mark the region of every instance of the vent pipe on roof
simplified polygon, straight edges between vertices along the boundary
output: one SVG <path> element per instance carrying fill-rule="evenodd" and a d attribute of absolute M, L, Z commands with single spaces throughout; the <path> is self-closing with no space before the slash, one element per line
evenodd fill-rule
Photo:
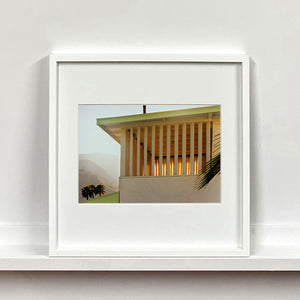
<path fill-rule="evenodd" d="M 143 114 L 146 114 L 146 105 L 143 105 Z"/>

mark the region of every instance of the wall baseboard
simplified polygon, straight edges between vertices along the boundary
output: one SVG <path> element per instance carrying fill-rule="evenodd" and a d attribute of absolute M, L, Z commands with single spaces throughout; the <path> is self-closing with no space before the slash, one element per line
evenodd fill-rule
<path fill-rule="evenodd" d="M 276 224 L 251 224 L 251 242 L 253 246 L 257 245 L 274 246 L 300 246 L 300 223 L 280 223 Z"/>
<path fill-rule="evenodd" d="M 251 224 L 251 243 L 253 247 L 260 245 L 267 246 L 300 246 L 300 223 L 284 223 L 280 224 Z M 16 222 L 14 223 L 0 223 L 0 245 L 48 245 L 48 222 L 22 223 Z"/>
<path fill-rule="evenodd" d="M 40 222 L 12 222 L 8 223 L 0 223 L 0 245 L 48 245 L 48 223 Z"/>

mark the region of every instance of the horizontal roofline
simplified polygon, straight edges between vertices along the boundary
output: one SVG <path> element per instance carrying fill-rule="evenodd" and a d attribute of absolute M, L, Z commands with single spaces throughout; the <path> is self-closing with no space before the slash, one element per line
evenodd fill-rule
<path fill-rule="evenodd" d="M 146 121 L 152 120 L 159 119 L 174 117 L 186 116 L 198 114 L 216 112 L 220 112 L 220 105 L 216 105 L 212 106 L 198 107 L 194 108 L 177 110 L 158 112 L 157 112 L 142 114 L 129 115 L 125 116 L 121 116 L 105 118 L 97 118 L 97 124 L 98 126 L 105 125 L 109 125 L 122 123 Z"/>

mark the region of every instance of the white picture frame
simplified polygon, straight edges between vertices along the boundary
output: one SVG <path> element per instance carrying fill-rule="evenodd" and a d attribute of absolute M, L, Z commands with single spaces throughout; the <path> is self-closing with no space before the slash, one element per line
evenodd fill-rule
<path fill-rule="evenodd" d="M 165 259 L 172 257 L 184 258 L 189 257 L 238 256 L 250 256 L 250 183 L 249 94 L 249 57 L 244 54 L 223 55 L 185 54 L 52 54 L 50 60 L 49 129 L 49 256 L 95 256 L 115 258 L 130 257 L 148 258 L 152 257 Z M 89 69 L 91 66 L 105 64 L 106 68 L 118 65 L 137 66 L 145 63 L 155 66 L 162 70 L 176 64 L 184 71 L 184 66 L 209 66 L 213 66 L 214 72 L 226 65 L 238 68 L 232 71 L 232 80 L 237 83 L 237 90 L 232 92 L 239 99 L 236 104 L 238 108 L 235 117 L 238 121 L 237 136 L 235 137 L 238 144 L 236 151 L 239 157 L 237 163 L 239 170 L 237 175 L 238 203 L 231 205 L 235 213 L 237 226 L 232 229 L 232 234 L 236 240 L 233 246 L 220 245 L 212 243 L 212 246 L 206 247 L 180 244 L 176 244 L 176 237 L 167 246 L 158 244 L 151 244 L 151 238 L 143 246 L 142 242 L 135 246 L 133 237 L 130 244 L 126 244 L 120 240 L 120 246 L 116 239 L 111 245 L 107 243 L 108 238 L 104 239 L 102 245 L 100 236 L 94 238 L 87 231 L 79 233 L 80 239 L 76 240 L 72 233 L 72 227 L 66 217 L 67 205 L 78 212 L 77 198 L 61 207 L 62 201 L 59 197 L 59 183 L 60 171 L 68 168 L 61 166 L 60 151 L 68 152 L 66 148 L 70 141 L 61 139 L 60 129 L 64 126 L 60 114 L 63 110 L 60 105 L 64 99 L 64 95 L 72 89 L 72 85 L 63 85 L 70 80 L 64 81 L 65 76 L 73 76 L 78 68 L 87 67 L 82 73 L 89 72 L 90 76 L 82 77 L 80 82 L 93 78 L 93 70 Z M 62 75 L 60 66 L 73 66 Z M 116 210 L 113 206 L 105 205 L 106 212 Z M 191 213 L 193 209 L 187 204 L 186 210 Z M 115 78 L 114 84 L 119 85 L 120 78 Z M 226 72 L 222 69 L 219 76 L 226 76 Z M 141 204 L 135 204 L 136 209 L 143 209 Z M 184 213 L 183 218 L 188 219 L 190 213 Z M 223 222 L 214 227 L 227 226 Z M 86 93 L 87 97 L 93 98 L 92 93 Z M 98 104 L 97 100 L 93 99 L 91 104 Z M 192 234 L 197 239 L 197 230 Z M 70 173 L 76 166 L 70 166 Z M 91 208 L 80 208 L 82 210 L 95 209 Z M 171 75 L 172 70 L 165 70 Z M 69 235 L 73 239 L 70 244 Z M 174 209 L 179 210 L 175 203 Z M 60 89 L 65 89 L 62 95 Z M 73 148 L 75 153 L 78 148 Z M 157 203 L 153 209 L 157 209 Z M 163 208 L 166 204 L 160 204 Z M 140 240 L 137 235 L 136 241 Z M 99 72 L 106 72 L 104 69 Z M 195 81 L 196 77 L 190 80 Z M 226 157 L 230 159 L 230 154 Z M 91 214 L 91 219 L 95 218 Z"/>

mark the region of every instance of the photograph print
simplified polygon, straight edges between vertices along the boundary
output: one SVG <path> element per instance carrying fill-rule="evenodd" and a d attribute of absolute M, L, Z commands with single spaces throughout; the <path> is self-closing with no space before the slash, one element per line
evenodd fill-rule
<path fill-rule="evenodd" d="M 221 144 L 220 105 L 142 105 L 79 105 L 78 152 L 78 201 L 83 204 L 98 203 L 96 204 L 123 203 L 221 203 Z"/>

